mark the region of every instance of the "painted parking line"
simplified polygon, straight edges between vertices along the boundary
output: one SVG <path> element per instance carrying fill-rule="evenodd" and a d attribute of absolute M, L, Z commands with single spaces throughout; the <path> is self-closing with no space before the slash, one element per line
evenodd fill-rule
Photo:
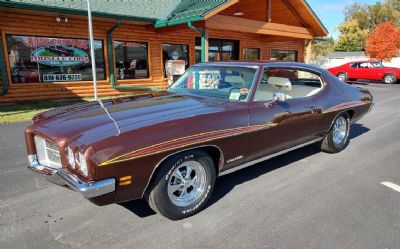
<path fill-rule="evenodd" d="M 398 192 L 400 192 L 400 186 L 391 182 L 381 182 L 381 184 Z"/>

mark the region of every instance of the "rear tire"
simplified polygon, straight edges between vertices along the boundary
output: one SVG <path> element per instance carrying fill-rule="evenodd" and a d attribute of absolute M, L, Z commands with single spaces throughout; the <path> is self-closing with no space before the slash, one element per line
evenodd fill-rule
<path fill-rule="evenodd" d="M 338 79 L 344 82 L 348 81 L 349 79 L 349 78 L 347 74 L 348 73 L 338 73 L 337 76 Z"/>
<path fill-rule="evenodd" d="M 384 82 L 382 83 L 389 84 L 395 84 L 397 82 L 397 78 L 396 75 L 392 74 L 388 74 L 386 75 L 385 75 L 382 81 Z"/>
<path fill-rule="evenodd" d="M 322 141 L 321 146 L 321 150 L 328 153 L 337 153 L 342 151 L 348 146 L 349 142 L 349 136 L 351 123 L 350 122 L 350 117 L 348 113 L 343 113 L 336 117 L 330 130 L 327 134 Z"/>
<path fill-rule="evenodd" d="M 216 172 L 213 161 L 208 154 L 200 150 L 192 150 L 175 155 L 169 158 L 160 165 L 160 169 L 155 176 L 145 197 L 151 208 L 156 212 L 172 220 L 179 220 L 190 216 L 202 210 L 212 193 L 215 184 L 216 176 Z"/>

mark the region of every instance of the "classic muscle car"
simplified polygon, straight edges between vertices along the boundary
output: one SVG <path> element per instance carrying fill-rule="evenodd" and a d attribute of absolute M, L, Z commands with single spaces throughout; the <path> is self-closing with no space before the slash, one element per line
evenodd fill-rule
<path fill-rule="evenodd" d="M 85 103 L 48 111 L 35 116 L 32 124 L 25 131 L 30 169 L 46 175 L 48 180 L 60 185 L 65 185 L 78 192 L 97 205 L 103 205 L 144 198 L 155 211 L 171 219 L 181 219 L 194 214 L 203 208 L 213 191 L 217 177 L 301 147 L 316 143 L 324 152 L 335 153 L 342 151 L 349 143 L 349 131 L 352 124 L 368 113 L 373 104 L 373 98 L 369 91 L 343 83 L 327 71 L 313 66 L 297 63 L 258 63 L 230 62 L 226 63 L 205 63 L 192 66 L 167 91 L 156 94 Z"/>
<path fill-rule="evenodd" d="M 329 71 L 343 81 L 354 80 L 361 80 L 380 81 L 386 84 L 393 84 L 397 82 L 400 77 L 400 68 L 386 67 L 379 61 L 369 60 L 371 61 L 358 61 L 347 63 L 343 65 L 337 67 L 329 68 L 328 71 Z"/>

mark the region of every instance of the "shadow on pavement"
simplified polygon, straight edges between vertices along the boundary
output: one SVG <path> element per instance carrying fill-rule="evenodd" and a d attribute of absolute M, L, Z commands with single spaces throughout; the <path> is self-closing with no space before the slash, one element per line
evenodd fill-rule
<path fill-rule="evenodd" d="M 206 207 L 211 206 L 227 194 L 236 186 L 256 178 L 262 175 L 308 157 L 321 152 L 317 145 L 310 145 L 268 160 L 247 168 L 242 169 L 230 174 L 218 178 L 214 191 Z M 149 216 L 156 214 L 148 205 L 146 201 L 141 199 L 119 204 L 142 218 Z M 350 136 L 351 140 L 371 130 L 358 123 L 352 125 Z"/>

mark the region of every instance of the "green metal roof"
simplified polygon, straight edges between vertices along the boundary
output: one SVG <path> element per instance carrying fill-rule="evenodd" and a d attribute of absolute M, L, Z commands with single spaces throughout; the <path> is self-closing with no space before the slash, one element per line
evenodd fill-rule
<path fill-rule="evenodd" d="M 91 4 L 93 16 L 98 16 L 103 17 L 142 21 L 154 23 L 158 27 L 172 25 L 182 23 L 189 21 L 194 21 L 203 20 L 204 15 L 225 3 L 229 2 L 229 0 L 92 0 Z M 37 10 L 45 11 L 68 14 L 72 14 L 87 15 L 87 4 L 86 0 L 0 0 L 0 6 Z"/>
<path fill-rule="evenodd" d="M 204 16 L 211 11 L 219 7 L 224 4 L 229 2 L 229 0 L 205 0 L 201 1 L 197 0 L 182 0 L 170 14 L 167 18 L 163 19 L 157 21 L 155 25 L 156 27 L 160 27 L 179 24 L 184 23 L 188 21 L 195 21 L 204 20 Z"/>

